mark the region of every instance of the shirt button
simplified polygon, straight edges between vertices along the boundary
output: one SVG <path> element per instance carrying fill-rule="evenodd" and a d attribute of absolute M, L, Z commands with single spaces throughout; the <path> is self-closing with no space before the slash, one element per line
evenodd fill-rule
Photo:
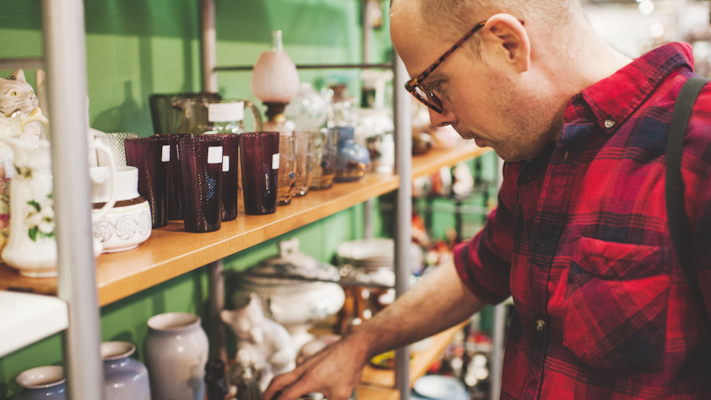
<path fill-rule="evenodd" d="M 610 128 L 611 128 L 615 125 L 615 121 L 609 119 L 604 122 L 604 126 L 609 129 Z"/>
<path fill-rule="evenodd" d="M 545 325 L 545 321 L 541 319 L 540 318 L 537 322 L 537 331 L 542 331 L 544 329 Z"/>

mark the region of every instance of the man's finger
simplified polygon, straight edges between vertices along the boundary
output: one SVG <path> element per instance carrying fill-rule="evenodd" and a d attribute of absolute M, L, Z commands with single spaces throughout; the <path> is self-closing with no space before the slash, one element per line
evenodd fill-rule
<path fill-rule="evenodd" d="M 299 380 L 295 382 L 291 385 L 283 389 L 277 396 L 274 400 L 297 400 L 303 396 L 309 393 L 316 391 L 321 388 L 317 387 L 316 385 L 308 375 L 306 375 Z"/>
<path fill-rule="evenodd" d="M 298 368 L 285 374 L 274 377 L 270 383 L 267 389 L 262 396 L 262 400 L 271 400 L 276 397 L 277 394 L 292 383 L 300 378 L 302 374 L 302 368 Z"/>

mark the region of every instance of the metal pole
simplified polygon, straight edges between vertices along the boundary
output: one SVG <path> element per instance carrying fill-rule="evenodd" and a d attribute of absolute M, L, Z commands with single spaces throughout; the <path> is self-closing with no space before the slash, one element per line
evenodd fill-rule
<path fill-rule="evenodd" d="M 412 206 L 411 196 L 412 166 L 411 150 L 412 146 L 410 103 L 410 96 L 403 87 L 409 77 L 404 65 L 395 51 L 394 51 L 394 98 L 396 161 L 396 172 L 399 178 L 399 188 L 397 192 L 397 200 L 395 238 L 395 256 L 396 294 L 399 298 L 409 287 L 410 265 L 409 248 L 412 238 L 411 214 Z M 396 387 L 400 392 L 400 400 L 406 400 L 410 399 L 409 370 L 409 347 L 396 350 L 395 361 Z"/>
<path fill-rule="evenodd" d="M 505 339 L 504 337 L 505 317 L 506 305 L 502 303 L 495 306 L 494 311 L 493 353 L 492 356 L 491 383 L 490 400 L 497 400 L 500 398 L 502 382 L 503 356 Z"/>
<path fill-rule="evenodd" d="M 372 25 L 369 16 L 373 1 L 369 0 L 362 0 L 362 10 L 363 48 L 363 56 L 362 63 L 367 65 L 371 63 L 370 51 L 370 47 L 372 40 Z M 364 235 L 366 239 L 373 238 L 373 223 L 374 199 L 368 199 L 364 205 Z"/>
<path fill-rule="evenodd" d="M 203 79 L 203 90 L 209 92 L 217 92 L 218 88 L 217 86 L 216 63 L 216 44 L 215 21 L 215 13 L 214 0 L 202 0 L 202 57 Z"/>
<path fill-rule="evenodd" d="M 505 331 L 505 317 L 506 307 L 504 302 L 494 307 L 493 336 L 493 349 L 492 358 L 491 379 L 490 400 L 497 400 L 500 398 L 502 383 L 503 357 L 505 342 L 504 329 Z M 497 187 L 500 189 L 503 182 L 503 166 L 504 162 L 501 158 L 497 158 Z"/>
<path fill-rule="evenodd" d="M 208 265 L 210 284 L 209 321 L 214 325 L 213 336 L 211 340 L 212 355 L 226 361 L 227 357 L 224 325 L 222 323 L 220 315 L 224 307 L 224 292 L 223 260 L 219 260 Z M 202 44 L 203 90 L 207 92 L 217 92 L 216 53 L 215 12 L 214 0 L 202 0 Z"/>
<path fill-rule="evenodd" d="M 58 296 L 68 303 L 70 325 L 64 336 L 65 349 L 64 353 L 68 398 L 74 400 L 94 400 L 103 398 L 103 369 L 100 353 L 101 333 L 93 248 L 88 154 L 87 143 L 86 103 L 87 83 L 83 2 L 80 0 L 43 0 L 44 45 L 48 72 L 48 89 L 52 120 L 52 161 L 54 185 L 54 204 L 58 253 Z"/>
<path fill-rule="evenodd" d="M 212 356 L 219 358 L 224 361 L 227 361 L 225 329 L 221 319 L 221 313 L 224 308 L 225 290 L 223 270 L 223 260 L 219 260 L 209 265 L 210 289 L 209 321 L 213 326 L 213 336 L 211 339 Z"/>

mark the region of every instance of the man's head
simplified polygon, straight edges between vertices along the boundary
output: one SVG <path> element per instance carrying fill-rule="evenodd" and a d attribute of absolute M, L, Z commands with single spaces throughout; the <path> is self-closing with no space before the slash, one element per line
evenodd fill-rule
<path fill-rule="evenodd" d="M 534 157 L 552 140 L 556 140 L 562 123 L 562 113 L 569 98 L 582 88 L 560 72 L 571 68 L 583 50 L 576 49 L 580 44 L 578 38 L 590 32 L 582 16 L 578 0 L 394 0 L 391 7 L 391 36 L 396 50 L 403 60 L 411 77 L 418 76 L 479 22 L 486 21 L 485 25 L 454 52 L 423 82 L 442 102 L 443 110 L 441 114 L 430 110 L 433 125 L 452 125 L 465 139 L 477 139 L 478 144 L 493 147 L 502 158 L 508 161 L 520 161 Z"/>

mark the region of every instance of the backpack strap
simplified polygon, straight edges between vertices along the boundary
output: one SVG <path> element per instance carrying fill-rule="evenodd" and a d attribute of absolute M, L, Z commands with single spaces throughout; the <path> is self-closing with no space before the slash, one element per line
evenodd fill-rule
<path fill-rule="evenodd" d="M 711 333 L 711 319 L 708 313 L 699 283 L 694 263 L 692 248 L 693 234 L 684 202 L 684 185 L 681 168 L 683 149 L 683 141 L 694 104 L 699 93 L 709 80 L 698 77 L 692 77 L 684 85 L 679 94 L 673 111 L 668 139 L 666 159 L 666 176 L 665 189 L 668 223 L 672 241 L 684 275 L 688 283 L 691 295 L 698 306 L 708 332 Z"/>

